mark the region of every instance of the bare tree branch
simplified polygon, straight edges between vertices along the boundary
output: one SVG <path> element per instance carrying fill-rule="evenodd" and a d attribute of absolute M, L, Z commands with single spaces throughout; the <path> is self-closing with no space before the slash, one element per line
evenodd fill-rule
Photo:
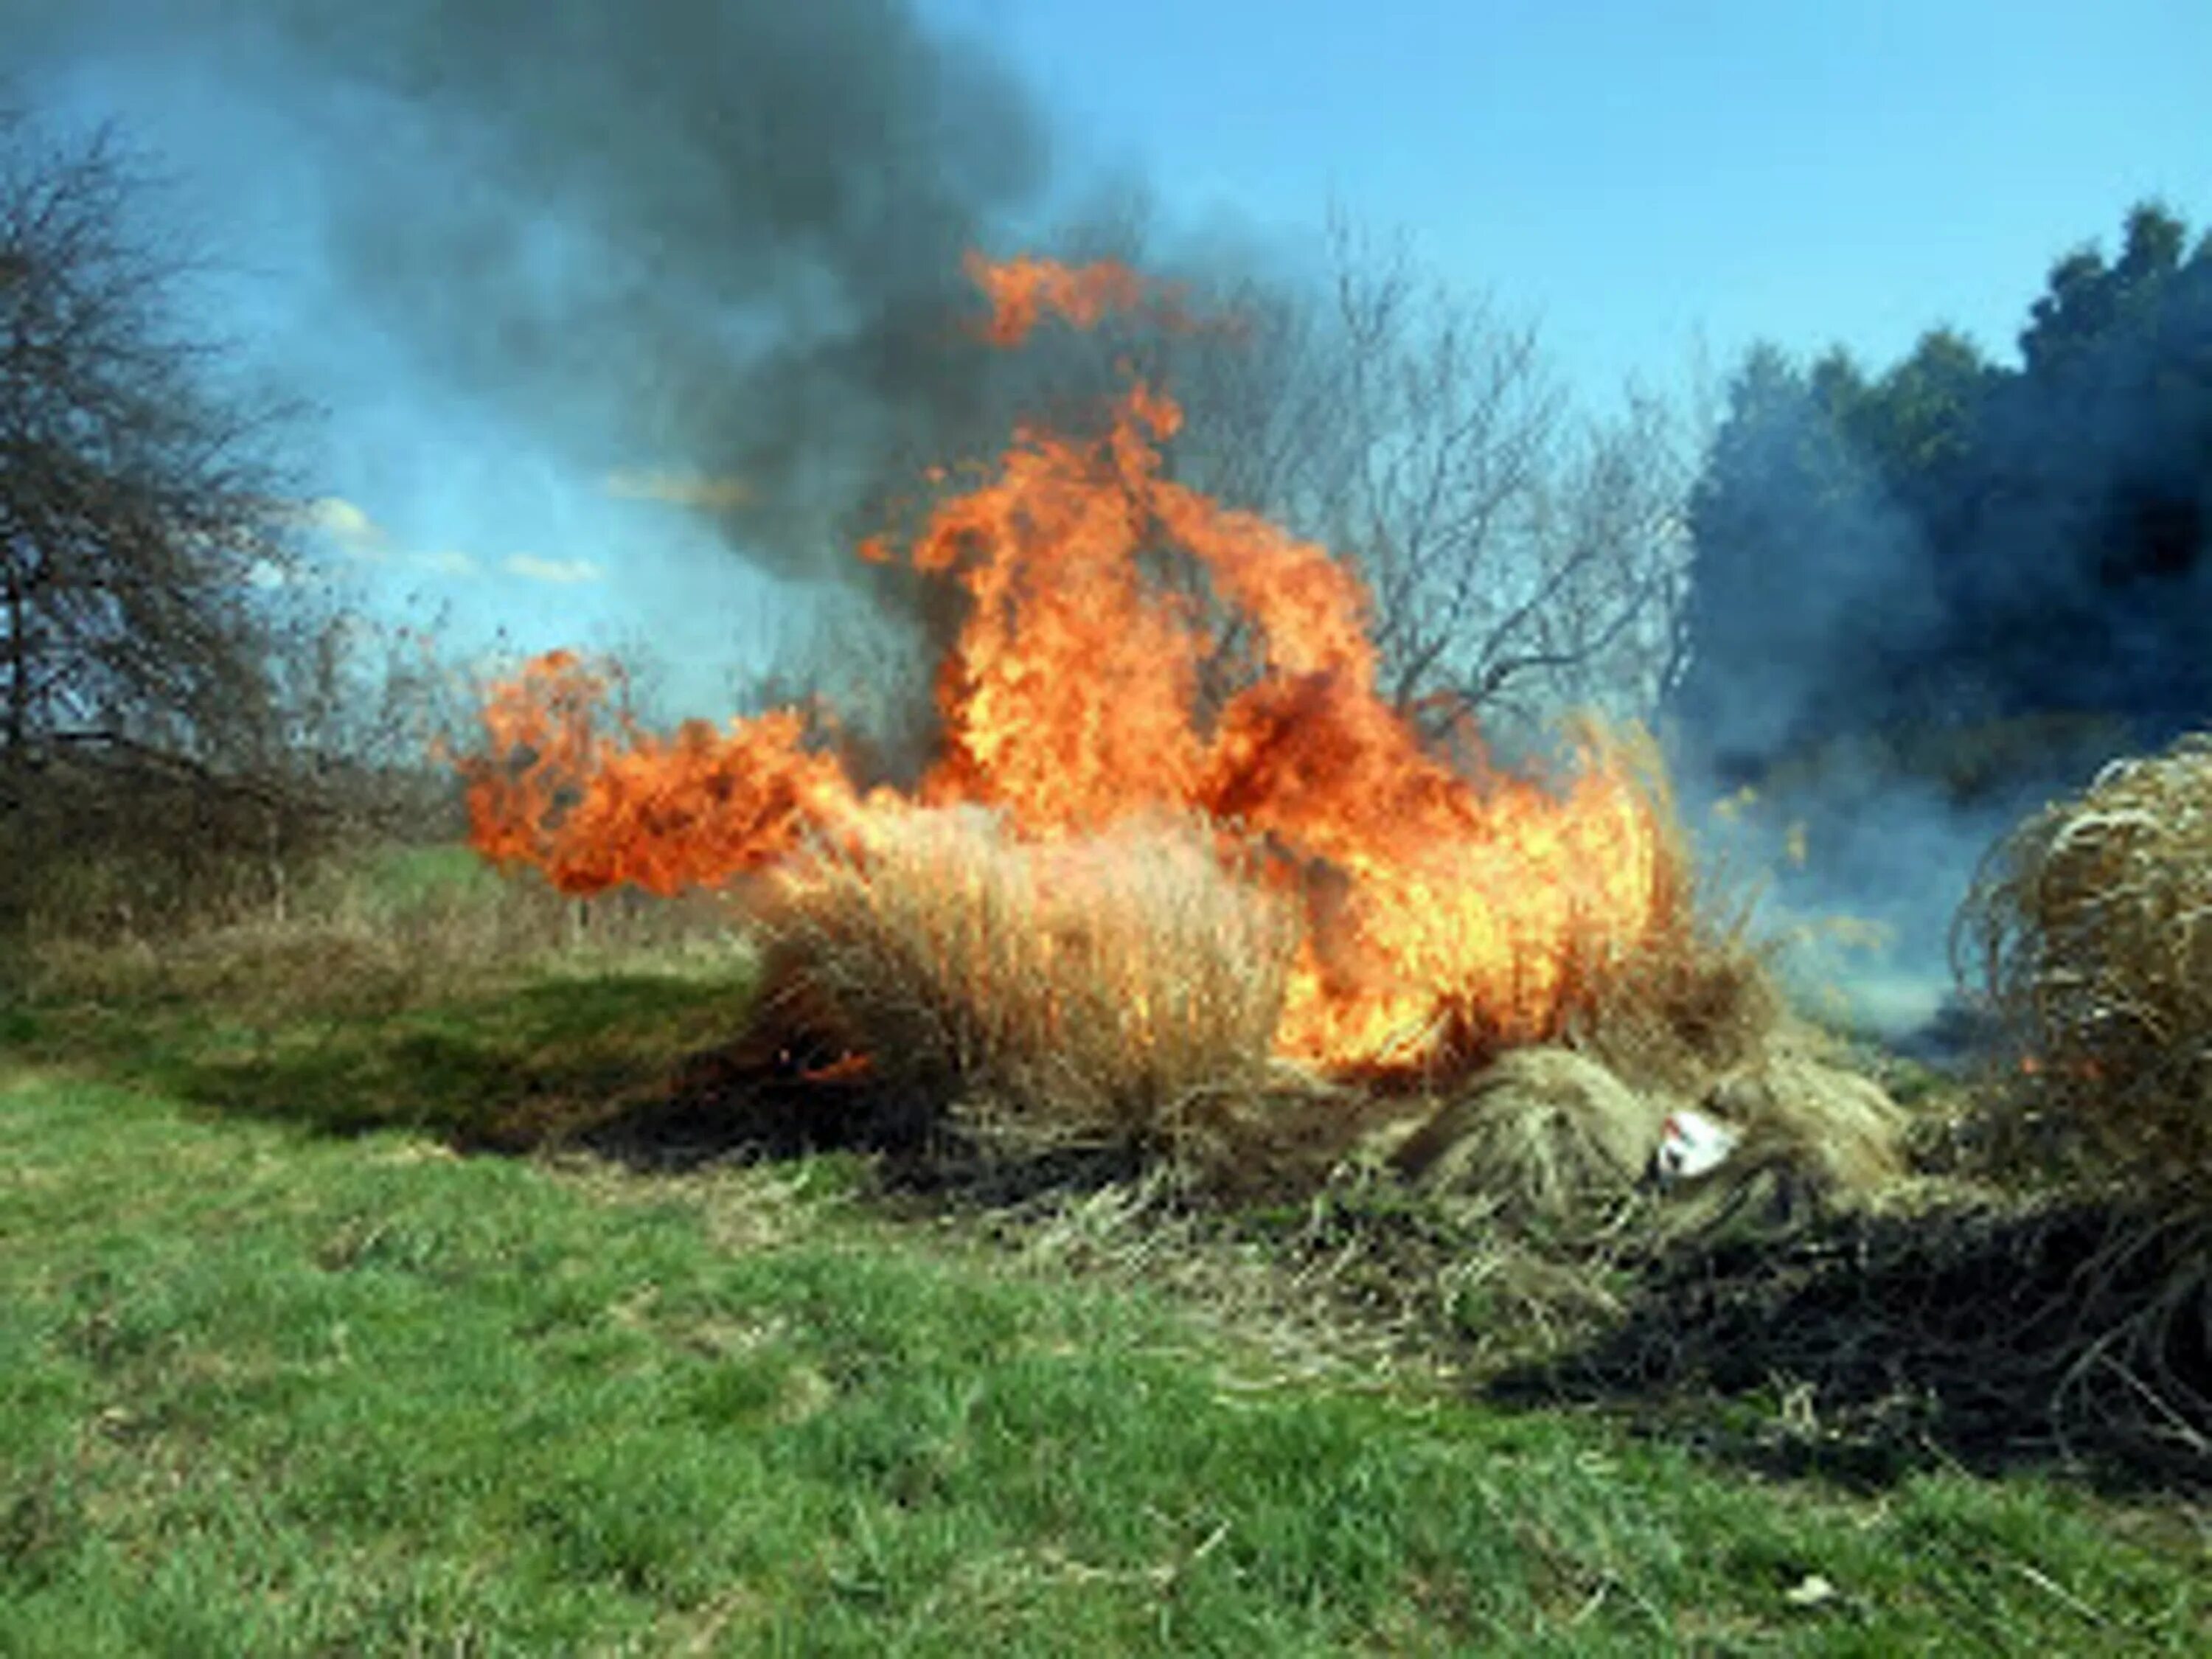
<path fill-rule="evenodd" d="M 1161 364 L 1189 415 L 1180 477 L 1328 542 L 1356 562 L 1370 590 L 1385 696 L 1416 718 L 1454 704 L 1488 715 L 1525 703 L 1533 714 L 1594 702 L 1638 718 L 1650 715 L 1678 641 L 1681 506 L 1692 449 L 1656 398 L 1632 396 L 1624 416 L 1604 426 L 1571 419 L 1565 393 L 1547 371 L 1534 328 L 1503 319 L 1487 301 L 1460 299 L 1424 278 L 1401 241 L 1376 241 L 1338 216 L 1330 225 L 1326 300 L 1249 285 L 1233 296 L 1249 325 L 1235 342 L 1171 343 Z"/>
<path fill-rule="evenodd" d="M 151 185 L 109 131 L 74 144 L 49 143 L 24 117 L 0 112 L 0 759 L 76 729 L 116 730 L 203 756 L 238 740 L 269 705 L 270 638 L 253 581 L 285 564 L 281 504 L 260 450 L 278 411 L 254 410 L 214 395 L 214 349 L 172 331 L 188 263 L 140 222 L 139 203 Z"/>

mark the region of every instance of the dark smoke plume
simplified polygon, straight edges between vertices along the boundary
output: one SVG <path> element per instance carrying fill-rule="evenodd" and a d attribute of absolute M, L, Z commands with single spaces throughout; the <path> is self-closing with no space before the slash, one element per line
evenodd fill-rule
<path fill-rule="evenodd" d="M 2189 228 L 2163 205 L 2145 202 L 2130 212 L 2119 257 L 2080 248 L 2056 262 L 2020 336 L 2018 364 L 1993 360 L 1952 331 L 1931 331 L 1905 359 L 1871 375 L 1840 352 L 1802 369 L 1771 347 L 1752 353 L 1731 386 L 1729 411 L 1692 501 L 1694 657 L 1670 698 L 1680 770 L 1722 794 L 1748 788 L 1778 822 L 1799 822 L 1806 869 L 1782 885 L 1804 911 L 1846 910 L 1887 923 L 1900 936 L 1883 994 L 1892 1009 L 1924 1008 L 1948 978 L 1948 923 L 1984 850 L 2025 813 L 2084 786 L 2109 759 L 2153 751 L 2212 716 L 2212 235 L 2189 249 Z"/>
<path fill-rule="evenodd" d="M 990 388 L 1000 370 L 960 323 L 975 308 L 959 268 L 971 246 L 1004 251 L 1010 230 L 1047 201 L 1048 148 L 1043 119 L 982 49 L 932 33 L 907 0 L 0 0 L 0 50 L 28 68 L 94 54 L 204 65 L 242 100 L 283 111 L 322 168 L 325 242 L 340 293 L 413 361 L 470 396 L 495 403 L 590 469 L 718 479 L 732 544 L 780 574 L 843 572 L 852 539 L 920 462 L 989 451 L 1002 437 Z"/>

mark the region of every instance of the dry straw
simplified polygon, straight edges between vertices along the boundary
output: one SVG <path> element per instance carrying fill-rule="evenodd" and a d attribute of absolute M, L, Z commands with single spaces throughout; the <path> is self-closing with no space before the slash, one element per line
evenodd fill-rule
<path fill-rule="evenodd" d="M 1012 1125 L 1040 1133 L 1146 1140 L 1167 1135 L 1214 1095 L 1264 1086 L 1297 935 L 1279 904 L 1224 868 L 1203 831 L 1175 823 L 1136 823 L 1080 843 L 1024 844 L 987 812 L 960 809 L 902 812 L 878 826 L 862 854 L 820 851 L 791 875 L 768 918 L 771 945 L 762 1013 L 769 1023 L 826 1021 L 872 1063 L 882 1087 L 917 1092 L 947 1104 L 986 1103 Z"/>
<path fill-rule="evenodd" d="M 1562 1220 L 1614 1207 L 1634 1188 L 1658 1142 L 1668 1103 L 1663 1097 L 1631 1088 L 1598 1061 L 1564 1048 L 1534 1047 L 1509 1051 L 1445 1103 L 1392 1157 L 1394 1165 L 1427 1192 L 1483 1198 L 1510 1218 Z"/>
<path fill-rule="evenodd" d="M 1754 938 L 1750 923 L 1756 892 L 1716 872 L 1699 872 L 1656 744 L 1646 732 L 1631 731 L 1606 733 L 1601 753 L 1632 777 L 1646 801 L 1655 845 L 1653 921 L 1646 935 L 1592 986 L 1585 1004 L 1571 1018 L 1566 1036 L 1572 1046 L 1595 1055 L 1633 1085 L 1694 1097 L 1721 1075 L 1757 1056 L 1786 1010 L 1771 969 L 1771 951 Z"/>
<path fill-rule="evenodd" d="M 1960 915 L 1957 947 L 1984 979 L 1992 1007 L 2012 1036 L 2005 1090 L 2019 1121 L 2055 1125 L 2098 1165 L 2202 1202 L 2212 1201 L 2212 736 L 2191 735 L 2158 757 L 2112 763 L 2080 795 L 2054 803 L 2025 822 L 1987 858 Z"/>

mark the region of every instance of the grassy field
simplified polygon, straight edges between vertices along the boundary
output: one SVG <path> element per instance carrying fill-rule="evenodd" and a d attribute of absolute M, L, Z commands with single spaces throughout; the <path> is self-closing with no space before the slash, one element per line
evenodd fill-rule
<path fill-rule="evenodd" d="M 337 966 L 325 939 L 317 969 L 276 943 L 155 965 L 86 963 L 0 1012 L 0 1653 L 1504 1653 L 2203 1652 L 2212 1643 L 2212 1531 L 2184 1501 L 1929 1467 L 1859 1487 L 1766 1479 L 1588 1413 L 1482 1405 L 1418 1372 L 1285 1353 L 1173 1286 L 1091 1276 L 882 1189 L 866 1161 L 844 1153 L 649 1175 L 603 1159 L 454 1151 L 525 1144 L 650 1090 L 677 1057 L 730 1034 L 747 988 L 733 965 L 580 963 L 446 985 L 380 981 L 374 951 Z"/>

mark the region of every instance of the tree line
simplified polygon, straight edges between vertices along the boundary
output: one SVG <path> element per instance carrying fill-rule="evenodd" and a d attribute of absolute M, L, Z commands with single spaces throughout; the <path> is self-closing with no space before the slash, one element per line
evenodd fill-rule
<path fill-rule="evenodd" d="M 1909 747 L 1915 733 L 1942 732 L 1961 741 L 2037 722 L 2092 721 L 2124 744 L 2158 744 L 2212 712 L 2212 241 L 2161 204 L 2146 201 L 2129 212 L 2117 258 L 2086 244 L 2056 259 L 2018 334 L 2018 363 L 2000 364 L 1954 329 L 1932 328 L 1896 363 L 1872 369 L 1837 349 L 1803 366 L 1771 344 L 1753 349 L 1728 384 L 1726 408 L 1687 504 L 1692 565 L 1682 625 L 1689 657 L 1667 701 L 1679 738 L 1729 782 L 1752 782 L 1791 757 L 1854 738 Z M 1972 792 L 1974 769 L 1954 766 L 1952 785 Z"/>

